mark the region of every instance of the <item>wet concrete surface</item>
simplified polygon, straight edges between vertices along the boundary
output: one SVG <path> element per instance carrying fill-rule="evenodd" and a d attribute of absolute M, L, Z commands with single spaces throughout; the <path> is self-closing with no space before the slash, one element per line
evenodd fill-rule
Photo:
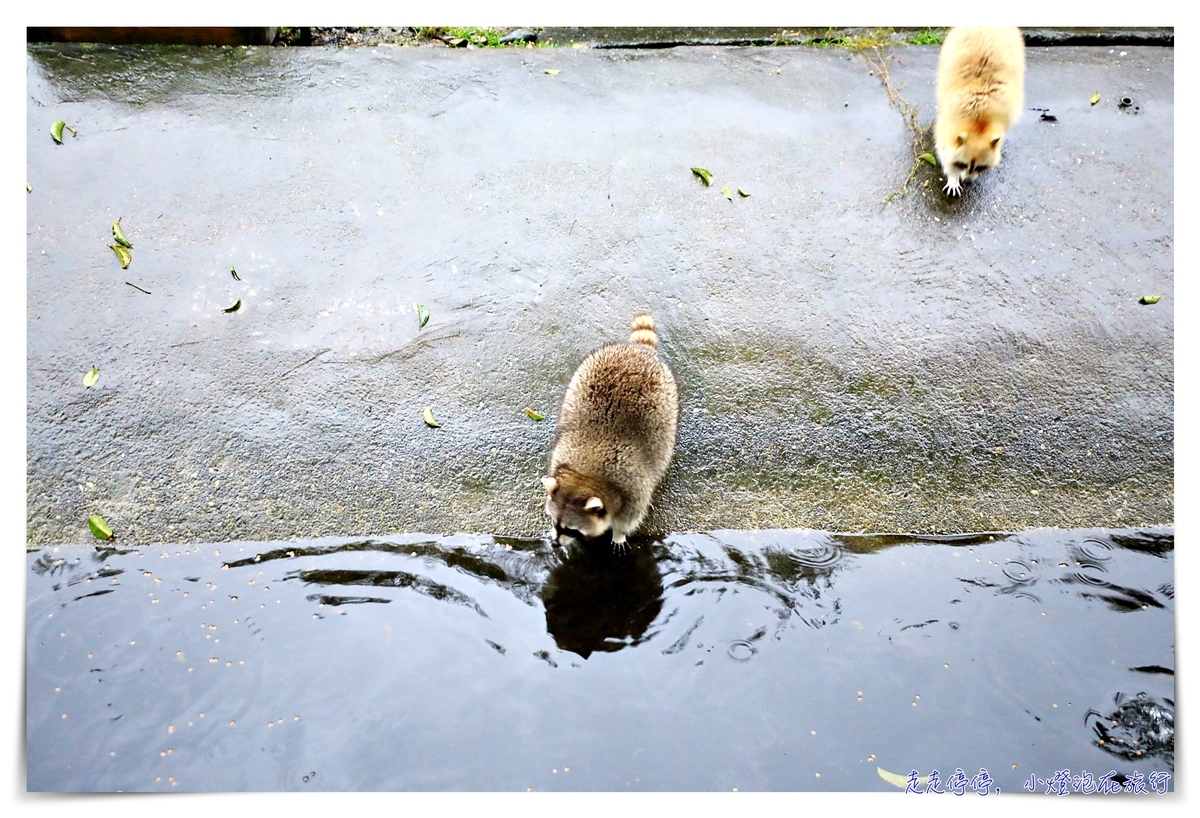
<path fill-rule="evenodd" d="M 1164 524 L 1173 521 L 1173 50 L 1153 47 L 1029 48 L 1026 105 L 1050 110 L 1052 123 L 1029 111 L 1007 140 L 1004 161 L 957 201 L 943 198 L 935 169 L 921 164 L 906 196 L 895 193 L 913 166 L 910 133 L 865 58 L 842 49 L 697 47 L 642 51 L 28 46 L 28 194 L 27 542 L 85 542 L 88 513 L 102 513 L 123 543 L 212 541 L 419 531 L 537 535 L 545 529 L 540 485 L 558 404 L 573 368 L 592 347 L 624 336 L 635 313 L 653 312 L 681 391 L 683 417 L 677 454 L 645 531 L 770 527 L 919 532 Z M 925 124 L 932 121 L 936 46 L 895 49 L 890 76 Z M 116 218 L 134 246 L 127 271 L 108 247 Z M 60 118 L 79 132 L 56 147 L 48 126 Z M 689 167 L 711 169 L 714 187 L 704 188 Z M 430 323 L 418 331 L 414 302 L 429 307 Z M 444 427 L 429 429 L 420 416 L 429 405 Z M 96 387 L 81 384 L 91 365 L 101 370 Z M 752 193 L 727 202 L 722 185 Z"/>
<path fill-rule="evenodd" d="M 27 786 L 30 791 L 441 790 L 776 791 L 897 791 L 884 775 L 939 774 L 945 793 L 959 769 L 961 795 L 1058 791 L 1060 795 L 1093 791 L 1102 781 L 1149 797 L 1172 788 L 1175 769 L 1174 535 L 1170 529 L 1052 531 L 933 538 L 850 536 L 791 531 L 721 531 L 636 540 L 625 554 L 551 550 L 545 542 L 475 535 L 386 537 L 159 546 L 126 550 L 72 546 L 35 547 L 27 556 Z"/>

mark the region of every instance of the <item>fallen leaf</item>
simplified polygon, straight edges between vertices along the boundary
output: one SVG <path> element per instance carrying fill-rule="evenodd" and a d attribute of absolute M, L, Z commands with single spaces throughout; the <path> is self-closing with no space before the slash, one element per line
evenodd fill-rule
<path fill-rule="evenodd" d="M 32 187 L 28 182 L 26 186 L 27 189 L 27 193 L 32 193 Z"/>
<path fill-rule="evenodd" d="M 415 304 L 419 324 L 418 329 L 423 328 L 429 320 L 430 316 L 428 309 L 422 304 Z"/>
<path fill-rule="evenodd" d="M 528 417 L 535 421 L 544 421 L 544 416 L 534 411 L 531 408 L 527 407 L 524 410 Z"/>
<path fill-rule="evenodd" d="M 1101 94 L 1097 91 L 1091 96 L 1089 100 L 1090 104 L 1094 106 L 1101 100 Z"/>
<path fill-rule="evenodd" d="M 222 312 L 226 313 L 230 313 L 235 312 L 241 308 L 242 302 L 239 297 L 230 307 L 222 309 Z"/>
<path fill-rule="evenodd" d="M 95 385 L 98 381 L 99 375 L 99 371 L 97 367 L 93 366 L 89 372 L 85 373 L 83 379 L 83 383 L 85 387 L 89 388 Z"/>
<path fill-rule="evenodd" d="M 68 125 L 67 124 L 66 129 L 70 131 L 73 137 L 77 137 L 77 130 L 72 127 Z"/>
<path fill-rule="evenodd" d="M 1140 303 L 1146 305 L 1151 305 L 1157 303 L 1161 299 L 1161 295 L 1156 294 L 1154 295 L 1145 295 L 1140 299 Z"/>
<path fill-rule="evenodd" d="M 900 775 L 883 770 L 881 767 L 877 767 L 877 771 L 880 777 L 886 781 L 901 789 L 908 789 L 909 777 Z M 918 777 L 918 784 L 922 786 L 926 785 L 930 779 L 929 776 Z"/>
<path fill-rule="evenodd" d="M 561 69 L 545 69 L 545 73 L 552 76 L 556 75 L 561 72 Z"/>
<path fill-rule="evenodd" d="M 441 424 L 434 419 L 431 405 L 423 411 L 423 421 L 429 426 L 435 428 L 440 428 Z"/>
<path fill-rule="evenodd" d="M 712 173 L 706 169 L 698 167 L 692 167 L 691 169 L 693 173 L 701 178 L 706 186 L 711 186 L 712 182 Z"/>
<path fill-rule="evenodd" d="M 113 539 L 113 532 L 106 522 L 100 515 L 94 514 L 88 516 L 88 524 L 91 531 L 96 538 L 103 540 L 109 540 Z"/>
<path fill-rule="evenodd" d="M 62 132 L 66 122 L 60 120 L 53 123 L 51 129 L 51 136 L 55 143 L 59 144 L 63 144 L 62 136 Z"/>
<path fill-rule="evenodd" d="M 238 281 L 241 281 L 240 277 L 237 273 L 233 264 L 231 266 L 230 270 L 232 278 Z"/>
<path fill-rule="evenodd" d="M 725 185 L 721 191 L 722 195 L 729 200 L 732 201 L 733 195 L 728 185 Z"/>
<path fill-rule="evenodd" d="M 132 258 L 128 249 L 119 245 L 109 245 L 110 247 L 115 253 L 120 261 L 122 269 L 126 269 L 131 262 Z"/>
<path fill-rule="evenodd" d="M 918 158 L 919 160 L 924 161 L 936 168 L 938 164 L 935 156 L 930 153 L 926 152 L 919 155 Z"/>
<path fill-rule="evenodd" d="M 112 234 L 115 241 L 120 245 L 131 250 L 134 246 L 127 240 L 120 226 L 121 216 L 112 224 Z"/>
<path fill-rule="evenodd" d="M 749 197 L 752 195 L 743 188 L 739 186 L 737 189 L 737 193 L 742 197 Z"/>

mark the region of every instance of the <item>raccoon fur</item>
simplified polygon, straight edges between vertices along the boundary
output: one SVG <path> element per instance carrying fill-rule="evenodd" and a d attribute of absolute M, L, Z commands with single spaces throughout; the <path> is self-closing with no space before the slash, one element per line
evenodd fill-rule
<path fill-rule="evenodd" d="M 935 150 L 946 176 L 945 193 L 958 197 L 963 181 L 973 181 L 980 172 L 999 163 L 1004 135 L 1019 119 L 1024 103 L 1023 85 L 1025 66 L 1023 36 L 1018 28 L 956 27 L 948 32 L 941 48 L 937 81 L 937 115 L 935 127 Z"/>
<path fill-rule="evenodd" d="M 548 475 L 541 480 L 546 491 L 546 510 L 554 524 L 556 541 L 564 545 L 570 540 L 594 540 L 611 531 L 612 544 L 619 546 L 640 524 L 650 506 L 653 493 L 670 463 L 676 441 L 679 413 L 677 388 L 671 370 L 657 357 L 658 336 L 651 316 L 643 314 L 634 319 L 629 342 L 603 346 L 589 354 L 576 370 L 569 383 L 560 409 Z"/>

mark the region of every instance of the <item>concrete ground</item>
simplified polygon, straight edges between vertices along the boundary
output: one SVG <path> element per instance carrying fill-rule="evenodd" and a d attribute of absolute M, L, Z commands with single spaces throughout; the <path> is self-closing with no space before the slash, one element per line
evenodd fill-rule
<path fill-rule="evenodd" d="M 636 312 L 653 312 L 684 404 L 678 451 L 646 531 L 781 527 L 914 532 L 1166 524 L 1173 522 L 1173 49 L 1149 46 L 1029 48 L 1026 79 L 1029 110 L 1007 140 L 1004 161 L 958 200 L 944 198 L 936 170 L 920 163 L 905 195 L 897 192 L 913 167 L 912 135 L 865 56 L 837 47 L 688 47 L 665 49 L 136 48 L 28 46 L 27 542 L 88 542 L 87 514 L 102 513 L 125 544 L 419 531 L 537 535 L 546 528 L 540 488 L 559 399 L 575 365 L 595 345 L 624 338 Z M 934 119 L 935 46 L 893 49 L 889 77 L 926 125 Z M 117 217 L 134 248 L 126 271 L 108 246 Z M 60 118 L 79 133 L 54 145 L 49 125 Z M 430 323 L 418 330 L 414 302 L 428 306 Z M 689 167 L 709 168 L 714 186 L 705 188 Z M 82 378 L 94 364 L 100 381 L 87 389 Z M 443 428 L 422 422 L 429 405 Z"/>

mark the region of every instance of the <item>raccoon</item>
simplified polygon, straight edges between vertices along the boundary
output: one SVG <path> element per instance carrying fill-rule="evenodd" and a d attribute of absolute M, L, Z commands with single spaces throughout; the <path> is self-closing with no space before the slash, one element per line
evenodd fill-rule
<path fill-rule="evenodd" d="M 937 81 L 937 117 L 935 127 L 935 149 L 946 176 L 945 193 L 954 196 L 960 195 L 962 182 L 975 180 L 978 173 L 999 163 L 1004 135 L 1018 120 L 1024 104 L 1023 80 L 1025 67 L 1023 38 L 1018 28 L 956 27 L 948 31 L 941 49 Z"/>
<path fill-rule="evenodd" d="M 671 461 L 676 440 L 679 415 L 677 387 L 671 371 L 657 356 L 658 337 L 652 317 L 644 314 L 634 318 L 629 343 L 608 344 L 590 353 L 576 370 L 569 383 L 560 410 L 548 475 L 541 479 L 547 495 L 545 508 L 554 525 L 556 542 L 565 545 L 571 540 L 594 540 L 610 532 L 613 545 L 622 546 L 627 536 L 636 530 L 650 506 L 651 497 Z"/>

